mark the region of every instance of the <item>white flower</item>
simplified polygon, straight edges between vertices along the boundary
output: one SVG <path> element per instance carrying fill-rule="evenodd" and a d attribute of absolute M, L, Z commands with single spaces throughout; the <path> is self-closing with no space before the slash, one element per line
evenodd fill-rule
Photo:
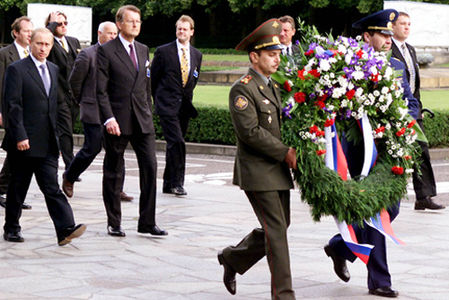
<path fill-rule="evenodd" d="M 333 78 L 331 79 L 335 78 L 335 74 L 334 73 L 331 73 L 329 74 L 330 78 Z"/>
<path fill-rule="evenodd" d="M 388 122 L 385 126 L 386 130 L 390 130 L 391 128 L 390 122 L 389 124 Z"/>
<path fill-rule="evenodd" d="M 376 89 L 373 93 L 375 97 L 379 97 L 380 96 L 380 92 L 377 90 Z"/>
<path fill-rule="evenodd" d="M 346 47 L 344 45 L 340 44 L 338 47 L 338 51 L 344 53 L 346 53 Z"/>
<path fill-rule="evenodd" d="M 355 95 L 356 97 L 360 97 L 363 93 L 363 89 L 361 88 L 357 88 Z"/>
<path fill-rule="evenodd" d="M 410 174 L 414 172 L 414 170 L 412 169 L 406 169 L 405 172 L 406 174 Z"/>
<path fill-rule="evenodd" d="M 386 94 L 389 92 L 389 88 L 385 86 L 384 86 L 381 91 L 381 93 L 385 95 Z"/>
<path fill-rule="evenodd" d="M 349 100 L 345 99 L 341 101 L 341 105 L 340 105 L 342 108 L 347 107 L 348 103 L 348 101 Z"/>

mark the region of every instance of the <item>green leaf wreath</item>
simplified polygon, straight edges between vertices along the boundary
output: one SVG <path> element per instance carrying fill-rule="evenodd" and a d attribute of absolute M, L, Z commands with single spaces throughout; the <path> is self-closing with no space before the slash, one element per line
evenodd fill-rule
<path fill-rule="evenodd" d="M 318 222 L 322 216 L 333 215 L 340 221 L 361 223 L 381 210 L 394 204 L 406 194 L 407 181 L 412 171 L 419 150 L 414 143 L 416 139 L 425 141 L 425 137 L 416 122 L 408 113 L 406 102 L 402 99 L 403 91 L 398 78 L 399 74 L 389 64 L 390 53 L 377 52 L 359 39 L 353 39 L 340 36 L 335 40 L 329 35 L 325 37 L 318 34 L 316 28 L 300 22 L 301 42 L 297 42 L 301 52 L 294 56 L 282 56 L 278 71 L 272 77 L 283 86 L 283 117 L 282 138 L 285 143 L 296 148 L 298 159 L 298 168 L 294 173 L 296 182 L 300 189 L 302 200 L 310 205 L 313 219 Z M 344 134 L 347 139 L 355 143 L 364 141 L 356 122 L 364 116 L 368 116 L 373 132 L 378 153 L 377 161 L 367 177 L 343 181 L 337 173 L 326 167 L 324 160 L 326 141 L 324 137 L 324 128 L 335 124 L 339 135 Z"/>

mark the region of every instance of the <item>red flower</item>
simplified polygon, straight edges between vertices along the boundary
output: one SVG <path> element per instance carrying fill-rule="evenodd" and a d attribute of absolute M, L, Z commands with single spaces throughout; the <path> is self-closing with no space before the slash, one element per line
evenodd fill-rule
<path fill-rule="evenodd" d="M 398 166 L 393 166 L 391 169 L 392 172 L 396 175 L 402 175 L 404 173 L 404 169 L 402 167 Z"/>
<path fill-rule="evenodd" d="M 382 126 L 380 127 L 376 129 L 375 130 L 376 135 L 377 134 L 381 132 L 385 132 L 385 128 L 386 127 Z"/>
<path fill-rule="evenodd" d="M 324 124 L 324 127 L 329 127 L 333 125 L 335 121 L 335 119 L 327 119 Z"/>
<path fill-rule="evenodd" d="M 298 92 L 294 94 L 294 96 L 295 102 L 300 103 L 301 103 L 305 102 L 306 96 L 306 94 L 302 92 Z"/>
<path fill-rule="evenodd" d="M 360 58 L 362 58 L 363 54 L 363 53 L 362 49 L 359 49 L 356 53 L 356 55 Z"/>
<path fill-rule="evenodd" d="M 346 92 L 346 97 L 350 100 L 354 97 L 355 93 L 355 90 L 353 89 L 350 90 Z"/>
<path fill-rule="evenodd" d="M 316 150 L 317 155 L 320 155 L 318 156 L 322 155 L 326 153 L 326 150 L 322 149 L 320 150 Z"/>
<path fill-rule="evenodd" d="M 326 135 L 325 134 L 325 132 L 320 130 L 319 129 L 316 133 L 316 136 L 319 137 Z"/>
<path fill-rule="evenodd" d="M 406 160 L 408 160 L 412 159 L 412 156 L 408 155 L 404 155 L 406 156 L 402 157 Z"/>
<path fill-rule="evenodd" d="M 371 78 L 370 79 L 374 82 L 378 82 L 378 78 L 379 74 L 375 74 L 377 75 L 371 75 Z"/>
<path fill-rule="evenodd" d="M 315 69 L 313 69 L 308 72 L 308 73 L 312 75 L 317 78 L 318 78 L 322 75 Z"/>
<path fill-rule="evenodd" d="M 284 85 L 284 89 L 288 92 L 290 92 L 292 90 L 290 85 L 288 81 L 289 80 L 285 81 L 283 87 Z"/>
<path fill-rule="evenodd" d="M 325 107 L 325 103 L 322 101 L 318 101 L 320 100 L 316 101 L 315 100 L 314 104 L 322 109 Z"/>
<path fill-rule="evenodd" d="M 318 97 L 317 101 L 323 102 L 327 99 L 328 95 L 327 94 L 323 94 L 323 95 Z"/>
<path fill-rule="evenodd" d="M 315 52 L 311 49 L 304 53 L 306 56 L 309 56 L 313 54 Z"/>
<path fill-rule="evenodd" d="M 416 124 L 416 120 L 412 120 L 407 126 L 409 128 L 411 128 Z"/>
<path fill-rule="evenodd" d="M 314 125 L 309 128 L 309 132 L 312 134 L 318 132 L 319 130 L 319 128 L 315 125 Z"/>
<path fill-rule="evenodd" d="M 301 80 L 305 80 L 305 78 L 304 74 L 305 70 L 303 68 L 302 70 L 298 70 L 298 76 Z"/>
<path fill-rule="evenodd" d="M 396 135 L 399 137 L 403 135 L 405 133 L 406 129 L 405 128 L 401 128 L 400 130 L 396 132 Z"/>

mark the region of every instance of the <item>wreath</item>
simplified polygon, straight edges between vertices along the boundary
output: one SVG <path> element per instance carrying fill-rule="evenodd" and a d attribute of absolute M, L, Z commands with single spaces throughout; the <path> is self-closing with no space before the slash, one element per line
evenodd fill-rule
<path fill-rule="evenodd" d="M 302 42 L 296 41 L 301 52 L 293 56 L 282 56 L 278 71 L 272 77 L 282 85 L 283 111 L 282 140 L 287 144 L 296 148 L 298 160 L 298 167 L 294 174 L 294 178 L 300 189 L 302 200 L 311 205 L 311 215 L 315 221 L 319 221 L 322 216 L 333 215 L 340 221 L 361 223 L 381 210 L 394 204 L 406 194 L 407 180 L 411 173 L 419 150 L 414 143 L 416 139 L 425 140 L 420 128 L 409 114 L 406 101 L 402 99 L 403 93 L 398 73 L 389 64 L 391 53 L 377 52 L 362 41 L 360 36 L 354 39 L 341 36 L 335 39 L 330 35 L 321 36 L 315 27 L 306 25 L 300 21 L 299 31 L 302 37 Z M 368 119 L 378 155 L 374 166 L 366 177 L 344 180 L 333 170 L 327 167 L 324 160 L 326 150 L 325 128 L 335 126 L 337 134 L 354 143 L 364 142 L 358 123 L 365 115 Z"/>

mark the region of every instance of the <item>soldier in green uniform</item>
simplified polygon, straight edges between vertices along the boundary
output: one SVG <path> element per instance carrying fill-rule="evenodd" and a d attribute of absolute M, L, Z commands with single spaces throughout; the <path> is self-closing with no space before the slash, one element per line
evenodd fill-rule
<path fill-rule="evenodd" d="M 282 26 L 278 19 L 270 19 L 262 24 L 238 44 L 236 49 L 248 52 L 251 66 L 246 76 L 235 82 L 230 91 L 229 106 L 237 140 L 237 153 L 235 161 L 233 183 L 240 186 L 245 192 L 261 225 L 250 233 L 236 246 L 229 246 L 218 253 L 218 261 L 224 268 L 224 283 L 231 295 L 236 293 L 235 273 L 243 274 L 266 255 L 271 274 L 271 291 L 272 299 L 296 299 L 292 286 L 287 235 L 287 229 L 290 223 L 290 190 L 293 186 L 289 168 L 297 169 L 296 150 L 282 143 L 280 130 L 281 98 L 278 84 L 271 81 L 270 75 L 276 71 L 279 65 L 281 49 L 279 38 Z"/>

